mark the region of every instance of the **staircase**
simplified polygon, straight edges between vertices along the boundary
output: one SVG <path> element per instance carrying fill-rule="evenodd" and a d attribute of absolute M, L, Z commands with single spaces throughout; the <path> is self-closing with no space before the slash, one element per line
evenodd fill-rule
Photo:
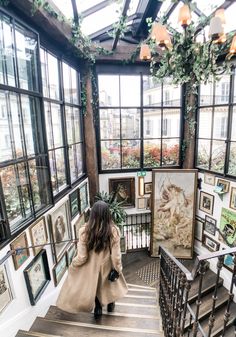
<path fill-rule="evenodd" d="M 84 313 L 72 314 L 64 312 L 54 306 L 50 307 L 45 317 L 37 317 L 29 331 L 20 330 L 15 337 L 87 337 L 91 336 L 102 337 L 112 336 L 117 337 L 163 337 L 161 329 L 160 317 L 157 305 L 157 293 L 155 288 L 132 284 L 128 284 L 129 289 L 127 295 L 118 301 L 117 300 L 114 312 L 108 313 L 104 308 L 101 319 L 95 320 L 92 313 Z"/>

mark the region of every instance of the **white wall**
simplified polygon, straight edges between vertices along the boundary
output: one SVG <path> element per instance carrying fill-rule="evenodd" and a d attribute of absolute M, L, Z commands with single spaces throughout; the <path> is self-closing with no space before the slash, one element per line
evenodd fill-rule
<path fill-rule="evenodd" d="M 30 248 L 30 256 L 17 271 L 15 270 L 12 257 L 9 257 L 6 263 L 6 267 L 12 288 L 14 298 L 12 301 L 4 310 L 0 315 L 0 336 L 9 337 L 14 337 L 19 329 L 24 329 L 28 330 L 37 316 L 44 316 L 50 305 L 56 304 L 55 303 L 57 296 L 67 274 L 65 274 L 57 287 L 54 286 L 52 271 L 54 265 L 52 255 L 51 247 L 49 245 L 44 247 L 46 249 L 50 272 L 51 276 L 51 280 L 41 297 L 35 306 L 31 306 L 25 281 L 23 271 L 34 258 L 32 250 Z M 48 233 L 49 233 L 47 219 L 47 215 L 53 212 L 55 208 L 56 208 L 68 200 L 68 195 L 67 195 L 59 201 L 54 207 L 44 214 Z M 0 258 L 3 258 L 6 253 L 11 249 L 9 244 L 0 251 Z M 81 215 L 77 215 L 71 222 L 71 228 L 73 237 L 74 239 L 74 233 L 73 226 L 79 217 Z M 26 231 L 29 246 L 31 242 L 28 228 Z M 89 181 L 86 179 L 75 188 L 76 189 L 81 185 Z"/>

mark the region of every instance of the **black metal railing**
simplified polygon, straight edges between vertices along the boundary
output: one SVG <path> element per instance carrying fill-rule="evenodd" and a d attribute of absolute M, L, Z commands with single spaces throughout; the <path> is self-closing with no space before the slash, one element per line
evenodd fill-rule
<path fill-rule="evenodd" d="M 151 217 L 151 213 L 140 213 L 142 214 L 138 214 L 126 215 L 126 222 L 123 226 L 123 234 L 125 238 L 126 242 L 126 250 L 129 251 L 149 248 L 150 244 L 150 239 Z"/>
<path fill-rule="evenodd" d="M 236 287 L 236 248 L 232 248 L 197 257 L 192 272 L 185 268 L 185 266 L 168 252 L 165 248 L 160 247 L 160 294 L 159 298 L 161 315 L 165 337 L 206 337 L 215 336 L 212 332 L 215 323 L 215 319 L 217 296 L 218 291 L 221 280 L 220 276 L 225 256 L 229 254 L 233 257 L 232 275 L 228 297 L 225 302 L 226 306 L 225 312 L 222 316 L 222 330 L 218 336 L 224 337 L 226 332 L 226 328 L 236 323 L 236 313 L 231 310 L 234 295 L 233 292 Z M 210 264 L 206 262 L 211 259 L 217 259 L 217 268 L 211 306 L 211 310 L 207 328 L 202 329 L 200 315 L 200 311 L 203 300 L 203 288 L 206 272 Z M 192 284 L 197 277 L 198 279 L 196 296 L 194 299 L 195 303 L 194 310 L 189 306 L 191 302 L 189 296 Z M 233 335 L 236 336 L 236 329 Z"/>

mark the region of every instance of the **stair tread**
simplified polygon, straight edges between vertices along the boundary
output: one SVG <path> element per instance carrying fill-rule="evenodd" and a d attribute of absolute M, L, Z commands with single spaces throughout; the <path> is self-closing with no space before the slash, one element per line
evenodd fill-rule
<path fill-rule="evenodd" d="M 135 284 L 127 283 L 129 289 L 132 288 L 142 289 L 146 289 L 155 290 L 156 288 L 155 287 L 147 286 L 139 285 Z"/>
<path fill-rule="evenodd" d="M 104 337 L 108 336 L 123 337 L 138 337 L 136 336 L 149 337 L 154 336 L 158 337 L 162 336 L 158 332 L 150 329 L 143 329 L 124 327 L 119 327 L 99 325 L 95 325 L 75 322 L 59 321 L 54 320 L 49 320 L 45 318 L 37 317 L 30 330 L 44 333 L 50 332 L 50 334 L 59 334 L 65 337 L 88 337 L 96 335 L 96 337 Z"/>
<path fill-rule="evenodd" d="M 111 326 L 118 327 L 122 327 L 126 326 L 132 328 L 154 329 L 158 330 L 160 327 L 159 320 L 150 318 L 140 319 L 140 317 L 131 317 L 111 315 L 104 312 L 100 320 L 95 321 L 92 313 L 85 313 L 71 314 L 61 310 L 54 306 L 51 306 L 46 314 L 45 318 L 55 320 L 60 320 L 76 322 L 80 322 L 92 324 Z"/>
<path fill-rule="evenodd" d="M 61 335 L 57 335 L 53 334 L 55 335 L 45 333 L 35 332 L 31 331 L 19 330 L 16 336 L 14 337 L 64 337 Z"/>
<path fill-rule="evenodd" d="M 117 303 L 127 303 L 134 304 L 151 305 L 157 305 L 157 300 L 156 296 L 154 297 L 138 296 L 133 296 L 129 294 L 127 294 L 127 295 L 117 301 Z"/>

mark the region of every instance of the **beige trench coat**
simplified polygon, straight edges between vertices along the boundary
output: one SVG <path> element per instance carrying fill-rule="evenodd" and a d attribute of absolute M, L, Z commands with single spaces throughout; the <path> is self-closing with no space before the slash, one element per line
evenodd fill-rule
<path fill-rule="evenodd" d="M 106 305 L 124 296 L 128 290 L 122 271 L 121 255 L 120 250 L 120 234 L 119 230 L 115 225 L 112 227 L 111 254 L 109 248 L 96 254 L 93 250 L 88 253 L 85 235 L 85 225 L 79 230 L 79 240 L 77 250 L 77 255 L 73 259 L 66 279 L 63 285 L 56 303 L 59 308 L 70 313 L 85 312 L 90 312 L 94 309 L 96 295 L 102 305 Z M 110 282 L 108 279 L 108 275 L 112 267 L 112 263 L 114 267 L 120 274 L 119 278 L 114 282 Z"/>

